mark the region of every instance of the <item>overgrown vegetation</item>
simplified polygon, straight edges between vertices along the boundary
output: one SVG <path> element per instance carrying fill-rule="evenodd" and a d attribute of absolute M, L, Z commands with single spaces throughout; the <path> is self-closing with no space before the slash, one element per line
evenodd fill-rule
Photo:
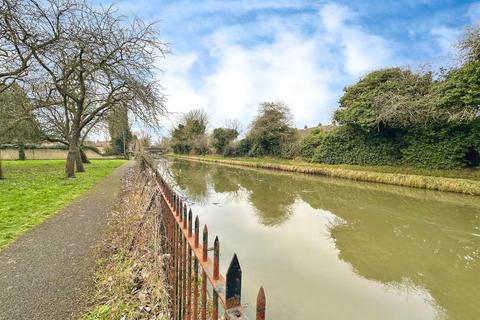
<path fill-rule="evenodd" d="M 218 154 L 222 154 L 226 156 L 231 155 L 233 151 L 234 147 L 232 143 L 238 136 L 239 134 L 237 130 L 232 128 L 214 128 L 212 137 L 213 141 L 212 144 Z"/>
<path fill-rule="evenodd" d="M 144 186 L 140 181 L 136 172 L 133 168 L 123 179 L 122 191 L 119 195 L 117 203 L 110 218 L 108 230 L 105 235 L 97 265 L 96 276 L 96 291 L 89 310 L 82 318 L 86 320 L 115 319 L 148 319 L 165 320 L 169 319 L 167 286 L 165 282 L 162 264 L 163 257 L 159 253 L 160 244 L 159 233 L 157 229 L 160 224 L 156 220 L 158 216 L 147 210 L 152 195 L 147 191 L 143 190 Z"/>
<path fill-rule="evenodd" d="M 376 70 L 367 74 L 356 83 L 345 88 L 333 117 L 334 126 L 320 126 L 312 130 L 299 130 L 292 128 L 293 118 L 290 108 L 284 102 L 265 102 L 261 104 L 257 115 L 251 123 L 244 137 L 236 142 L 233 134 L 226 139 L 226 132 L 224 128 L 213 129 L 213 148 L 204 147 L 201 153 L 194 149 L 191 140 L 183 138 L 175 130 L 172 139 L 176 143 L 172 145 L 173 152 L 184 154 L 205 154 L 210 151 L 227 156 L 268 156 L 288 159 L 301 158 L 306 161 L 329 164 L 344 164 L 370 166 L 392 166 L 436 169 L 477 168 L 480 164 L 480 26 L 469 28 L 458 45 L 460 56 L 459 65 L 436 73 L 429 71 L 415 71 L 398 67 Z M 209 141 L 202 130 L 202 141 Z"/>
<path fill-rule="evenodd" d="M 175 153 L 184 154 L 204 154 L 208 153 L 208 145 L 206 131 L 208 122 L 207 115 L 204 110 L 198 109 L 194 109 L 184 115 L 177 126 L 173 130 L 171 134 L 171 147 Z"/>
<path fill-rule="evenodd" d="M 93 185 L 112 172 L 116 168 L 125 162 L 122 160 L 93 160 L 88 167 L 90 171 L 78 175 L 75 180 L 65 179 L 62 169 L 66 162 L 61 160 L 28 160 L 24 161 L 4 161 L 6 179 L 0 181 L 0 248 L 7 245 L 23 232 L 38 224 L 70 202 L 90 189 Z"/>

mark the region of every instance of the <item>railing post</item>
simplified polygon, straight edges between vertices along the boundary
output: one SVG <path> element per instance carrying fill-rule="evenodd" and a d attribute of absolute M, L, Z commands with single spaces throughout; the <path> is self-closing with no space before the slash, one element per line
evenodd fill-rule
<path fill-rule="evenodd" d="M 199 219 L 197 215 L 195 220 L 194 235 L 195 233 L 194 245 L 195 249 L 199 247 Z"/>
<path fill-rule="evenodd" d="M 207 313 L 206 306 L 207 297 L 206 299 L 207 291 L 207 276 L 205 270 L 203 270 L 202 273 L 202 280 L 201 299 L 201 320 L 206 320 L 207 316 L 206 318 Z"/>
<path fill-rule="evenodd" d="M 190 209 L 188 213 L 188 237 L 192 237 L 192 210 Z"/>
<path fill-rule="evenodd" d="M 183 229 L 187 229 L 187 207 L 186 204 L 183 208 Z"/>
<path fill-rule="evenodd" d="M 186 275 L 186 263 L 187 257 L 186 250 L 188 245 L 185 237 L 184 236 L 183 232 L 181 233 L 182 239 L 182 307 L 183 305 L 182 312 L 182 319 L 185 319 L 186 309 L 187 308 L 186 301 L 186 284 L 187 280 Z"/>
<path fill-rule="evenodd" d="M 262 286 L 259 291 L 259 292 L 257 296 L 256 317 L 256 320 L 265 320 L 266 300 L 264 291 L 263 286 Z"/>
<path fill-rule="evenodd" d="M 202 287 L 201 308 L 201 318 L 202 320 L 206 320 L 206 313 L 207 315 L 206 305 L 207 297 L 206 299 L 207 291 L 207 276 L 205 270 L 203 270 L 202 275 Z M 206 224 L 204 227 L 203 233 L 202 258 L 202 262 L 206 262 L 208 258 L 208 228 Z"/>
<path fill-rule="evenodd" d="M 218 280 L 219 278 L 219 255 L 220 250 L 219 245 L 220 247 L 218 236 L 215 238 L 214 245 L 214 257 L 213 274 L 213 278 L 214 280 Z"/>
<path fill-rule="evenodd" d="M 198 270 L 198 261 L 196 257 L 194 259 L 194 280 L 193 299 L 193 319 L 196 320 L 198 319 L 198 298 L 199 290 L 198 285 L 199 287 Z"/>
<path fill-rule="evenodd" d="M 202 252 L 202 261 L 207 261 L 208 255 L 208 229 L 207 225 L 205 225 L 203 231 L 203 239 Z"/>
<path fill-rule="evenodd" d="M 242 271 L 236 254 L 234 254 L 226 274 L 226 308 L 228 309 L 236 307 L 241 305 L 241 291 Z"/>

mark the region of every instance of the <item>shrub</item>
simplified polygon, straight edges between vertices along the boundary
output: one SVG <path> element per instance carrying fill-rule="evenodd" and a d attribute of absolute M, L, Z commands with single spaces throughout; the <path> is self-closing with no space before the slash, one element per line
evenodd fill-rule
<path fill-rule="evenodd" d="M 320 146 L 323 142 L 325 137 L 325 133 L 319 128 L 315 128 L 309 133 L 300 140 L 299 145 L 299 152 L 301 156 L 310 161 L 313 158 L 316 148 Z"/>
<path fill-rule="evenodd" d="M 238 143 L 235 149 L 234 153 L 238 156 L 242 156 L 249 155 L 249 153 L 252 147 L 252 143 L 250 139 L 247 137 L 248 138 L 241 139 Z"/>
<path fill-rule="evenodd" d="M 402 163 L 418 167 L 427 167 L 443 169 L 448 169 L 468 166 L 478 166 L 478 152 L 480 149 L 480 130 L 478 125 L 457 125 L 447 127 L 423 128 L 411 129 L 404 135 L 405 147 L 401 149 L 402 159 Z"/>
<path fill-rule="evenodd" d="M 239 133 L 236 129 L 226 128 L 215 128 L 213 131 L 213 135 L 212 137 L 213 143 L 212 143 L 217 153 L 221 154 L 225 154 L 226 153 L 226 149 L 233 140 L 237 137 Z"/>
<path fill-rule="evenodd" d="M 397 163 L 400 156 L 399 151 L 400 144 L 394 139 L 389 139 L 378 134 L 366 132 L 360 129 L 356 129 L 349 126 L 343 126 L 325 135 L 323 142 L 314 152 L 313 161 L 331 164 L 345 164 L 368 165 L 391 165 Z"/>

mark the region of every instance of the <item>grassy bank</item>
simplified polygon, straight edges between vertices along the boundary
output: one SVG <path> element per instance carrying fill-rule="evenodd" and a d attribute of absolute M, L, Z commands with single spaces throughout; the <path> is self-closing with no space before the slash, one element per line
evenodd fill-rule
<path fill-rule="evenodd" d="M 332 165 L 312 163 L 296 160 L 289 160 L 269 158 L 226 158 L 219 156 L 194 156 L 170 155 L 178 158 L 199 161 L 241 166 L 260 168 L 319 175 L 338 178 L 403 186 L 433 190 L 461 193 L 473 195 L 480 195 L 480 170 L 431 170 L 415 168 L 401 167 L 373 166 Z"/>
<path fill-rule="evenodd" d="M 113 172 L 113 170 L 126 162 L 122 160 L 92 160 L 92 164 L 87 164 L 85 173 L 78 173 L 76 179 L 66 179 L 64 172 L 65 160 L 28 160 L 24 161 L 3 161 L 5 180 L 0 180 L 0 249 L 7 245 L 23 232 L 38 224 L 73 200 L 87 191 L 96 183 Z"/>
<path fill-rule="evenodd" d="M 144 186 L 140 183 L 136 183 L 136 172 L 133 168 L 123 179 L 123 190 L 118 196 L 115 207 L 109 221 L 109 226 L 104 236 L 103 243 L 97 260 L 96 275 L 96 289 L 90 301 L 90 306 L 80 318 L 84 320 L 117 319 L 150 319 L 165 320 L 169 319 L 168 304 L 169 299 L 165 282 L 162 265 L 163 257 L 159 251 L 160 243 L 159 233 L 157 227 L 159 223 L 152 211 L 145 212 L 146 207 L 151 195 L 147 192 L 143 192 Z"/>

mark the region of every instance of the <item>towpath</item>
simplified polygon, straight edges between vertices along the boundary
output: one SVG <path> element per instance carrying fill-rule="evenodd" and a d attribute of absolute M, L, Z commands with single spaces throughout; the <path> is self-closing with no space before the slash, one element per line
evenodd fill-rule
<path fill-rule="evenodd" d="M 72 319 L 84 308 L 89 294 L 94 286 L 95 248 L 99 243 L 103 232 L 106 226 L 108 214 L 111 210 L 116 195 L 120 190 L 122 177 L 133 162 L 131 161 L 116 170 L 109 176 L 96 185 L 87 193 L 67 206 L 38 226 L 27 232 L 0 253 L 0 320 L 43 319 Z"/>

